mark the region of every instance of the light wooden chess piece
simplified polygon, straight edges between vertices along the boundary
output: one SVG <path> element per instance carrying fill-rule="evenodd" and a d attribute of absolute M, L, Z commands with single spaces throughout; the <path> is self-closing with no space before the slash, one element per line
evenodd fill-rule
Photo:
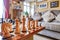
<path fill-rule="evenodd" d="M 32 25 L 32 29 L 35 29 L 35 21 L 33 19 L 31 25 Z"/>
<path fill-rule="evenodd" d="M 27 32 L 25 25 L 25 17 L 23 15 L 22 22 L 22 32 Z"/>
<path fill-rule="evenodd" d="M 18 19 L 18 18 L 15 19 L 16 25 L 15 34 L 20 34 L 20 23 Z"/>
<path fill-rule="evenodd" d="M 35 20 L 35 28 L 38 28 L 38 20 Z"/>
<path fill-rule="evenodd" d="M 7 24 L 8 23 L 3 22 L 2 25 L 1 30 L 2 28 L 2 34 L 4 38 L 6 38 L 11 37 L 10 32 L 8 29 Z"/>
<path fill-rule="evenodd" d="M 28 30 L 31 30 L 30 24 L 30 20 L 28 20 Z"/>
<path fill-rule="evenodd" d="M 11 34 L 13 32 L 12 25 L 13 24 L 9 22 L 8 24 L 7 22 L 7 26 L 9 29 Z"/>

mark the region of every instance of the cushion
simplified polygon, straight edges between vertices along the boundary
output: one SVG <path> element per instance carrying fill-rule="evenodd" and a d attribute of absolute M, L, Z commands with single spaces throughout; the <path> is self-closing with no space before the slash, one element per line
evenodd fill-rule
<path fill-rule="evenodd" d="M 56 18 L 57 21 L 60 21 L 60 14 L 58 14 Z"/>
<path fill-rule="evenodd" d="M 41 20 L 43 18 L 40 16 L 43 16 L 38 13 L 37 13 L 32 17 L 34 21 L 35 20 Z"/>
<path fill-rule="evenodd" d="M 53 20 L 55 17 L 55 15 L 49 11 L 47 13 L 46 11 L 44 15 L 42 15 L 43 20 L 46 22 Z"/>

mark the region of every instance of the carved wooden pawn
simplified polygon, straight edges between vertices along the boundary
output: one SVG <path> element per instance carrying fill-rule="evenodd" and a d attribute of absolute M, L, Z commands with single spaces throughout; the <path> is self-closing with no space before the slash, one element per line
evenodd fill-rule
<path fill-rule="evenodd" d="M 32 25 L 32 29 L 35 29 L 35 22 L 36 21 L 32 20 L 31 25 Z"/>
<path fill-rule="evenodd" d="M 18 19 L 17 18 L 15 19 L 16 25 L 15 34 L 20 34 L 20 23 Z"/>
<path fill-rule="evenodd" d="M 25 17 L 23 15 L 22 22 L 22 32 L 27 32 L 25 25 Z"/>
<path fill-rule="evenodd" d="M 30 20 L 28 20 L 28 30 L 31 30 L 30 24 Z"/>
<path fill-rule="evenodd" d="M 35 28 L 38 28 L 38 20 L 35 20 Z"/>

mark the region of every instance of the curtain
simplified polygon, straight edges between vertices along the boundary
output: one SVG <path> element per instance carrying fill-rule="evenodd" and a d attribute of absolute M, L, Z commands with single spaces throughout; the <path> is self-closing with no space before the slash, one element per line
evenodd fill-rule
<path fill-rule="evenodd" d="M 9 0 L 3 0 L 4 2 L 5 14 L 5 18 L 7 18 L 8 20 L 9 14 Z"/>

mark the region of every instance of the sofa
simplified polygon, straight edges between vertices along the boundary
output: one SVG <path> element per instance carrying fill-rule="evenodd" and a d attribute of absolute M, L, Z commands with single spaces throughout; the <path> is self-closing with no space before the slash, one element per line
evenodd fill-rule
<path fill-rule="evenodd" d="M 40 26 L 40 25 L 46 28 L 37 34 L 41 35 L 46 36 L 50 38 L 57 39 L 55 40 L 60 40 L 60 10 L 54 10 L 50 11 L 42 12 L 42 14 L 40 18 L 41 19 L 42 16 L 43 20 L 39 21 L 38 25 Z M 37 19 L 38 20 L 40 19 L 38 19 L 34 17 L 35 19 L 36 20 Z M 37 17 L 38 17 L 38 16 L 37 15 Z"/>
<path fill-rule="evenodd" d="M 46 28 L 37 34 L 42 35 L 52 38 L 57 39 L 59 39 L 60 40 L 60 23 L 56 23 L 52 22 L 52 23 L 47 22 L 49 23 L 43 22 L 39 22 L 39 24 L 42 24 L 40 25 Z"/>

